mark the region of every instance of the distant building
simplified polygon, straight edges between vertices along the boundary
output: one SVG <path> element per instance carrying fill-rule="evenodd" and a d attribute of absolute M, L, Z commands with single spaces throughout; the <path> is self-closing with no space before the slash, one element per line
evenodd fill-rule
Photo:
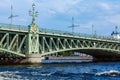
<path fill-rule="evenodd" d="M 72 56 L 76 56 L 87 57 L 93 57 L 84 53 L 74 52 L 74 54 L 72 54 Z"/>
<path fill-rule="evenodd" d="M 116 30 L 112 32 L 111 35 L 112 37 L 116 39 L 120 39 L 120 33 L 117 31 L 118 27 L 116 25 L 115 29 Z"/>

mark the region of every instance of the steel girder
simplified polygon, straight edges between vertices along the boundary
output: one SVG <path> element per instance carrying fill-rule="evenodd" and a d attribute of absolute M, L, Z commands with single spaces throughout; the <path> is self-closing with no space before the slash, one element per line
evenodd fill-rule
<path fill-rule="evenodd" d="M 115 42 L 105 41 L 94 39 L 86 39 L 80 38 L 68 37 L 70 38 L 66 37 L 54 36 L 43 35 L 41 36 L 40 34 L 39 38 L 40 42 L 39 40 L 39 48 L 41 55 L 53 54 L 59 52 L 66 51 L 70 51 L 74 50 L 72 51 L 79 50 L 97 50 L 106 51 L 114 53 L 120 54 L 120 44 L 119 42 Z"/>
<path fill-rule="evenodd" d="M 15 32 L 12 32 L 0 31 L 0 53 L 3 54 L 1 53 L 6 53 L 10 55 L 16 56 L 17 57 L 21 57 L 19 56 L 24 57 L 25 57 L 25 54 L 26 50 L 25 52 L 26 48 L 25 50 L 26 44 L 25 44 L 27 36 L 27 35 Z"/>
<path fill-rule="evenodd" d="M 38 50 L 36 50 L 37 48 L 33 45 L 31 45 L 35 41 L 36 37 L 40 38 L 36 40 L 38 40 L 36 44 L 39 44 L 39 51 L 38 49 L 39 54 L 43 55 L 52 54 L 59 52 L 66 51 L 71 51 L 82 50 L 84 51 L 89 50 L 93 50 L 106 51 L 118 54 L 120 53 L 120 42 L 116 41 L 109 40 L 105 40 L 92 38 L 88 38 L 72 36 L 61 35 L 55 34 L 43 33 L 39 32 L 41 33 L 31 33 L 30 31 L 30 33 L 26 31 L 18 31 L 10 30 L 12 31 L 6 30 L 4 31 L 0 30 L 0 52 L 1 54 L 6 52 L 8 54 L 16 56 L 25 57 L 26 57 L 26 54 L 33 54 L 31 53 L 27 53 L 29 49 L 27 49 L 31 46 L 32 46 L 31 49 L 32 49 L 33 46 L 34 49 L 34 46 L 36 51 Z M 30 40 L 32 42 L 29 42 Z M 28 44 L 29 43 L 29 46 Z M 31 50 L 30 51 L 32 52 Z"/>

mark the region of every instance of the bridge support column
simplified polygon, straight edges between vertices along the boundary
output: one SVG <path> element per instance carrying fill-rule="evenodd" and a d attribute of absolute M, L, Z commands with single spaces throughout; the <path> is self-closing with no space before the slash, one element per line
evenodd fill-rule
<path fill-rule="evenodd" d="M 28 54 L 26 58 L 26 63 L 41 63 L 42 61 L 42 60 L 46 59 L 39 54 Z"/>
<path fill-rule="evenodd" d="M 28 45 L 27 49 L 26 60 L 25 62 L 30 63 L 40 63 L 43 58 L 43 56 L 42 58 L 39 52 L 39 29 L 36 23 L 34 22 L 36 21 L 32 21 L 32 22 L 29 26 L 29 27 L 28 31 L 29 29 L 28 34 L 28 40 L 27 45 Z"/>
<path fill-rule="evenodd" d="M 35 4 L 32 5 L 32 9 L 33 10 L 29 11 L 29 15 L 32 17 L 32 21 L 28 28 L 27 44 L 26 52 L 27 50 L 26 58 L 26 62 L 31 63 L 40 63 L 40 62 L 42 59 L 41 55 L 39 53 L 39 30 L 38 26 L 35 21 L 35 17 L 39 16 L 38 15 L 38 12 L 35 12 Z"/>

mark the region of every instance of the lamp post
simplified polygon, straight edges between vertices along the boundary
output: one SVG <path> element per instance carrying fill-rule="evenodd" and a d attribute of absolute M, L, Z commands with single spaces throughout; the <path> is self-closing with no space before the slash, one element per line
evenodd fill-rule
<path fill-rule="evenodd" d="M 32 23 L 35 23 L 35 17 L 38 17 L 38 13 L 39 12 L 35 11 L 35 4 L 33 2 L 32 6 L 32 10 L 33 11 L 29 10 L 29 16 L 33 17 L 32 18 Z"/>

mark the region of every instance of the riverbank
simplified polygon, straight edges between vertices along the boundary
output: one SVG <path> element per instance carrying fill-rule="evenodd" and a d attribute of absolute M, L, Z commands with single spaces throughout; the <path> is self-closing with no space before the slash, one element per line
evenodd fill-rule
<path fill-rule="evenodd" d="M 34 60 L 34 58 L 31 60 L 35 62 L 37 59 L 38 63 L 36 64 L 47 63 L 76 63 L 87 62 L 91 62 L 92 61 L 92 57 L 88 57 L 84 56 L 80 57 L 82 56 L 72 56 L 74 57 L 70 56 L 66 57 L 60 56 L 59 57 L 55 56 L 50 56 L 46 57 L 42 57 L 39 59 L 40 58 L 35 58 Z M 28 63 L 28 61 L 29 59 L 24 58 L 26 59 L 22 58 L 0 58 L 0 65 L 7 64 L 32 64 L 32 62 L 30 63 Z"/>
<path fill-rule="evenodd" d="M 54 63 L 58 64 L 59 63 L 79 63 L 88 62 L 92 62 L 92 60 L 42 60 L 41 64 L 42 63 L 45 64 Z"/>
<path fill-rule="evenodd" d="M 78 56 L 70 57 L 72 56 L 67 57 L 59 56 L 60 57 L 54 56 L 48 56 L 50 57 L 45 57 L 45 59 L 41 60 L 40 64 L 41 63 L 75 63 L 88 62 L 92 62 L 93 58 L 91 57 L 82 56 Z"/>
<path fill-rule="evenodd" d="M 61 56 L 57 57 L 58 56 L 50 56 L 45 58 L 48 60 L 90 60 L 94 59 L 90 56 L 69 56 L 65 57 Z"/>

